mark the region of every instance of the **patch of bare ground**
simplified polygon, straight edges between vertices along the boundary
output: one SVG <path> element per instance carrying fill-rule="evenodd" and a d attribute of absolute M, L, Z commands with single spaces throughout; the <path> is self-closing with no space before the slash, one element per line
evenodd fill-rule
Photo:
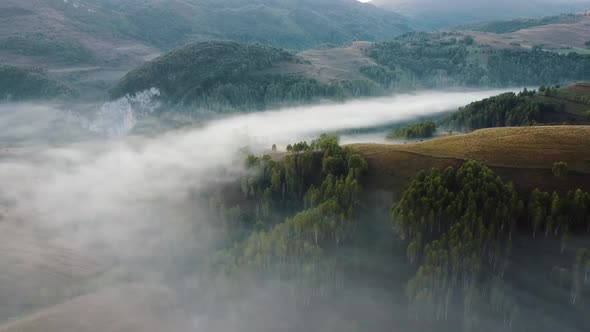
<path fill-rule="evenodd" d="M 526 193 L 536 187 L 546 190 L 566 191 L 578 188 L 590 191 L 590 126 L 538 126 L 534 127 L 514 127 L 485 129 L 462 135 L 456 135 L 413 144 L 392 145 L 380 144 L 355 144 L 350 147 L 368 159 L 370 171 L 367 178 L 368 186 L 378 189 L 390 189 L 400 194 L 415 175 L 422 170 L 434 168 L 443 169 L 450 166 L 458 166 L 468 160 L 477 160 L 489 166 L 506 179 L 513 182 L 521 192 Z M 557 178 L 553 176 L 551 169 L 554 163 L 560 161 L 568 163 L 570 172 L 566 178 Z"/>

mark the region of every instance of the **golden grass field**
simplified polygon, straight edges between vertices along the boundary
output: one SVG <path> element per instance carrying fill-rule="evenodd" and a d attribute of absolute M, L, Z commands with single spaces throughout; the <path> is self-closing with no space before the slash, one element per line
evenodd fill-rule
<path fill-rule="evenodd" d="M 458 166 L 468 160 L 476 160 L 488 165 L 504 178 L 515 183 L 519 190 L 526 192 L 536 187 L 546 190 L 554 190 L 565 191 L 578 188 L 590 190 L 590 126 L 537 126 L 533 127 L 513 127 L 484 129 L 467 134 L 450 136 L 419 143 L 391 145 L 383 144 L 354 144 L 350 146 L 369 161 L 368 187 L 393 190 L 399 194 L 420 170 L 435 168 L 441 169 L 451 166 Z M 570 172 L 567 178 L 554 178 L 551 169 L 554 163 L 560 161 L 568 163 Z"/>

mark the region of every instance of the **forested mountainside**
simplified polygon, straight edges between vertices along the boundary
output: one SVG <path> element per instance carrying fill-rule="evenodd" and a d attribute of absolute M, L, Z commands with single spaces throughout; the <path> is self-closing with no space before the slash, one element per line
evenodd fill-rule
<path fill-rule="evenodd" d="M 551 331 L 556 325 L 578 331 L 587 321 L 582 312 L 589 309 L 588 292 L 590 284 L 583 276 L 590 263 L 582 238 L 587 238 L 590 224 L 590 194 L 574 185 L 552 192 L 511 184 L 512 175 L 501 174 L 479 162 L 449 158 L 450 164 L 441 163 L 447 144 L 443 144 L 436 156 L 420 150 L 419 144 L 398 146 L 366 146 L 340 147 L 336 137 L 324 136 L 312 143 L 301 142 L 291 146 L 288 153 L 259 157 L 249 156 L 246 163 L 250 172 L 232 189 L 212 196 L 210 207 L 237 242 L 219 255 L 214 265 L 232 275 L 247 273 L 263 280 L 279 279 L 306 286 L 307 291 L 295 294 L 291 299 L 311 312 L 321 311 L 324 305 L 346 294 L 346 287 L 362 275 L 384 292 L 373 301 L 402 304 L 393 314 L 399 325 L 411 330 L 431 329 L 472 331 L 519 330 L 533 327 L 541 331 Z M 548 277 L 513 292 L 513 285 L 529 278 L 517 267 L 511 264 L 539 246 L 545 246 L 545 250 L 526 266 L 532 270 L 541 270 Z M 401 197 L 390 207 L 368 198 L 375 189 L 370 179 L 381 174 L 395 177 L 397 172 L 406 184 L 393 187 L 384 177 L 379 184 L 380 190 L 392 191 Z M 387 160 L 396 149 L 415 152 L 407 160 L 429 159 L 434 169 L 421 172 L 417 169 L 387 170 L 401 165 Z M 352 309 L 344 320 L 362 330 L 389 320 L 357 307 L 354 303 L 346 303 Z M 537 322 L 534 318 L 554 305 L 568 306 L 568 313 L 560 317 L 553 312 Z M 528 292 L 552 302 L 529 310 L 526 306 Z M 567 170 L 556 166 L 551 176 L 558 180 L 568 176 Z M 544 134 L 537 132 L 522 135 L 548 135 L 557 140 L 565 131 L 553 130 Z M 552 172 L 551 162 L 535 157 L 527 161 L 537 163 Z M 493 142 L 495 134 L 491 132 L 479 138 L 497 148 L 503 148 Z M 530 148 L 542 149 L 542 141 L 527 140 Z M 582 147 L 588 139 L 576 136 L 580 141 L 569 143 Z M 562 281 L 551 276 L 559 269 L 563 270 Z M 310 321 L 301 321 L 302 326 L 314 326 Z M 522 165 L 522 172 L 536 172 Z M 372 272 L 379 269 L 380 278 Z M 382 255 L 387 247 L 390 255 Z M 438 146 L 436 139 L 429 144 Z M 448 138 L 459 141 L 463 137 Z M 239 186 L 240 194 L 233 192 Z M 428 161 L 421 166 L 428 168 Z"/>
<path fill-rule="evenodd" d="M 471 36 L 459 33 L 447 32 L 449 33 L 414 33 L 403 35 L 390 42 L 377 43 L 368 49 L 368 54 L 379 66 L 367 66 L 361 69 L 366 76 L 389 87 L 484 86 L 535 86 L 587 79 L 590 75 L 590 55 L 571 53 L 567 55 L 544 51 L 539 48 L 527 49 L 495 49 L 483 44 L 476 43 Z"/>
<path fill-rule="evenodd" d="M 111 97 L 116 98 L 154 87 L 162 90 L 164 99 L 168 104 L 209 108 L 215 111 L 228 111 L 269 108 L 275 106 L 307 103 L 324 99 L 341 100 L 352 97 L 381 95 L 420 88 L 424 89 L 456 87 L 507 87 L 567 82 L 590 79 L 590 55 L 572 54 L 566 55 L 535 49 L 495 49 L 479 44 L 471 36 L 456 32 L 440 33 L 412 33 L 403 35 L 389 42 L 375 43 L 354 43 L 346 47 L 304 52 L 295 55 L 275 48 L 231 42 L 201 42 L 183 46 L 128 73 L 111 91 Z"/>
<path fill-rule="evenodd" d="M 412 24 L 401 15 L 353 0 L 289 0 L 285 1 L 263 0 L 204 0 L 171 0 L 167 1 L 147 0 L 71 0 L 5 0 L 0 5 L 0 49 L 8 55 L 41 56 L 48 61 L 72 63 L 84 63 L 133 62 L 160 50 L 168 50 L 188 42 L 218 39 L 233 40 L 250 43 L 260 43 L 291 49 L 306 49 L 329 43 L 340 44 L 354 40 L 384 40 L 412 30 Z"/>
<path fill-rule="evenodd" d="M 456 29 L 463 30 L 467 30 L 496 33 L 500 34 L 514 32 L 524 29 L 540 26 L 554 24 L 570 24 L 580 22 L 584 17 L 583 15 L 569 14 L 561 14 L 561 15 L 541 17 L 537 18 L 519 18 L 511 20 L 501 21 L 493 21 L 473 23 L 458 26 Z"/>
<path fill-rule="evenodd" d="M 48 77 L 46 73 L 40 69 L 15 67 L 0 64 L 0 101 L 16 101 L 36 99 L 50 99 L 58 97 L 71 97 L 76 95 L 76 91 L 60 82 Z"/>
<path fill-rule="evenodd" d="M 324 99 L 340 100 L 355 93 L 359 95 L 369 95 L 374 88 L 369 81 L 324 83 L 297 73 L 298 69 L 311 66 L 303 58 L 283 50 L 256 44 L 251 45 L 234 42 L 198 42 L 181 47 L 130 72 L 111 90 L 111 98 L 118 98 L 127 94 L 133 94 L 154 87 L 160 90 L 163 99 L 171 104 L 190 106 L 196 111 L 200 109 L 218 111 L 252 110 L 307 103 Z"/>
<path fill-rule="evenodd" d="M 353 0 L 223 0 L 67 0 L 6 0 L 0 2 L 0 64 L 22 67 L 33 67 L 46 69 L 52 78 L 67 81 L 81 90 L 81 96 L 95 100 L 104 98 L 106 89 L 118 81 L 126 72 L 166 52 L 190 42 L 216 40 L 231 40 L 246 43 L 258 43 L 293 50 L 301 50 L 321 47 L 328 44 L 338 45 L 355 40 L 382 41 L 413 30 L 413 24 L 401 15 Z"/>
<path fill-rule="evenodd" d="M 475 102 L 460 109 L 439 122 L 440 126 L 451 130 L 468 131 L 483 128 L 511 126 L 521 126 L 561 124 L 590 124 L 590 85 L 586 83 L 579 83 L 563 88 L 544 86 L 540 87 L 539 91 L 529 91 L 525 90 L 517 94 L 513 93 L 508 93 Z"/>
<path fill-rule="evenodd" d="M 184 43 L 197 40 L 226 39 L 251 43 L 262 43 L 274 46 L 292 49 L 305 49 L 328 43 L 339 44 L 354 40 L 384 40 L 413 29 L 408 19 L 398 14 L 352 0 L 263 0 L 181 1 L 175 0 L 170 2 L 132 0 L 122 1 L 101 0 L 119 12 L 124 13 L 127 21 L 137 28 L 138 37 L 162 48 L 169 48 Z"/>

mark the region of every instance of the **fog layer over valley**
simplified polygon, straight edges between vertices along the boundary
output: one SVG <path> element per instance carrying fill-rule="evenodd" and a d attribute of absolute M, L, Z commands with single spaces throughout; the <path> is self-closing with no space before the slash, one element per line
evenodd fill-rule
<path fill-rule="evenodd" d="M 30 121 L 38 115 L 54 120 L 56 109 L 48 106 L 25 104 L 2 106 L 0 131 L 4 142 L 0 152 L 0 268 L 5 271 L 0 279 L 0 318 L 0 331 L 17 331 L 25 324 L 27 331 L 75 330 L 80 331 L 161 330 L 163 325 L 170 330 L 212 331 L 215 327 L 225 331 L 275 331 L 283 325 L 284 330 L 297 330 L 290 320 L 302 315 L 319 316 L 303 312 L 288 300 L 294 285 L 287 287 L 279 282 L 258 284 L 259 288 L 243 289 L 236 283 L 211 274 L 210 263 L 216 252 L 229 244 L 223 233 L 211 222 L 208 206 L 212 193 L 211 189 L 235 183 L 244 172 L 242 165 L 247 152 L 258 154 L 269 152 L 272 144 L 277 144 L 280 150 L 290 143 L 313 139 L 321 134 L 407 121 L 455 109 L 470 102 L 498 94 L 502 91 L 473 91 L 469 92 L 430 92 L 330 105 L 324 105 L 247 114 L 218 119 L 197 127 L 169 132 L 150 137 L 130 136 L 118 139 L 92 139 L 77 143 L 28 146 L 26 137 L 50 135 L 46 121 Z M 350 290 L 351 301 L 375 311 L 375 330 L 387 329 L 377 324 L 405 315 L 403 310 L 392 316 L 393 307 L 381 307 L 384 300 L 369 300 L 375 289 L 363 284 L 360 291 Z M 305 322 L 312 326 L 336 330 L 340 325 L 335 308 L 321 323 L 311 318 Z M 15 136 L 19 138 L 19 147 L 10 147 Z M 269 310 L 273 313 L 253 320 L 258 314 Z M 114 326 L 105 328 L 105 321 L 112 321 Z M 347 136 L 347 142 L 355 142 L 354 136 Z"/>

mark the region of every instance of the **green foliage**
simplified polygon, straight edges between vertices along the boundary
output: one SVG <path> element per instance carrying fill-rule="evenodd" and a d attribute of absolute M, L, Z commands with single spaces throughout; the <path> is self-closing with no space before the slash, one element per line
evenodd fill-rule
<path fill-rule="evenodd" d="M 12 36 L 0 41 L 0 50 L 4 50 L 11 51 L 19 55 L 32 56 L 50 56 L 58 61 L 72 64 L 86 62 L 92 62 L 92 55 L 86 48 L 76 41 L 60 39 L 58 37 L 54 37 L 38 33 L 30 35 L 22 36 Z"/>
<path fill-rule="evenodd" d="M 418 262 L 420 266 L 414 278 L 408 283 L 407 291 L 411 304 L 411 310 L 424 319 L 433 320 L 447 320 L 451 303 L 463 303 L 463 316 L 470 317 L 476 297 L 489 297 L 491 286 L 496 279 L 501 277 L 505 268 L 505 260 L 510 247 L 510 238 L 516 222 L 525 208 L 512 184 L 506 184 L 488 168 L 476 162 L 468 162 L 458 169 L 449 168 L 444 171 L 434 170 L 420 173 L 413 181 L 393 209 L 392 220 L 397 234 L 408 243 L 408 256 L 412 262 Z"/>
<path fill-rule="evenodd" d="M 32 99 L 53 98 L 63 96 L 68 96 L 75 95 L 75 91 L 60 83 L 48 77 L 45 72 L 39 69 L 15 67 L 12 66 L 0 65 L 0 100 L 18 101 L 23 100 Z"/>
<path fill-rule="evenodd" d="M 343 93 L 342 87 L 323 84 L 315 80 L 293 75 L 266 74 L 262 72 L 277 63 L 296 63 L 300 60 L 291 53 L 275 48 L 259 45 L 249 45 L 232 42 L 202 42 L 184 46 L 129 73 L 111 90 L 111 97 L 116 98 L 129 94 L 133 94 L 157 86 L 165 100 L 171 103 L 217 111 L 228 111 L 266 108 L 285 104 L 307 102 L 326 97 L 339 98 Z"/>
<path fill-rule="evenodd" d="M 257 157 L 249 156 L 246 160 L 247 175 L 242 179 L 242 191 L 246 199 L 256 206 L 254 220 L 259 220 L 257 227 L 231 250 L 225 260 L 231 261 L 230 268 L 244 268 L 255 273 L 293 280 L 307 279 L 320 280 L 323 273 L 330 273 L 329 261 L 324 252 L 333 245 L 341 245 L 354 236 L 356 227 L 356 209 L 360 203 L 361 186 L 359 177 L 367 170 L 367 163 L 361 156 L 339 145 L 337 137 L 324 135 L 310 143 L 302 142 L 292 145 L 291 152 L 280 161 L 273 160 L 270 156 Z"/>
<path fill-rule="evenodd" d="M 553 164 L 552 169 L 554 176 L 559 177 L 566 177 L 568 173 L 568 164 L 564 162 L 557 162 Z"/>
<path fill-rule="evenodd" d="M 515 32 L 520 30 L 538 26 L 553 24 L 570 24 L 578 22 L 581 20 L 581 16 L 573 14 L 562 14 L 562 15 L 537 18 L 522 18 L 506 21 L 495 21 L 462 25 L 455 29 L 476 31 L 497 33 L 501 34 L 506 33 Z"/>
<path fill-rule="evenodd" d="M 387 135 L 387 139 L 405 138 L 403 139 L 428 138 L 432 137 L 436 131 L 436 125 L 433 121 L 428 121 L 396 129 Z"/>
<path fill-rule="evenodd" d="M 575 191 L 570 191 L 565 195 L 561 196 L 556 192 L 551 193 L 545 192 L 535 189 L 532 193 L 528 203 L 529 219 L 531 223 L 533 237 L 535 237 L 537 230 L 544 229 L 546 238 L 550 235 L 560 235 L 565 236 L 572 231 L 584 229 L 590 233 L 590 194 L 579 189 Z"/>
<path fill-rule="evenodd" d="M 388 83 L 388 86 L 401 88 L 405 87 L 422 86 L 431 87 L 445 84 L 478 85 L 480 80 L 485 74 L 484 70 L 470 54 L 472 46 L 467 44 L 469 40 L 457 41 L 461 34 L 445 33 L 436 34 L 422 33 L 409 33 L 395 39 L 394 41 L 374 44 L 368 51 L 368 55 L 374 59 L 382 68 L 364 68 L 361 73 L 379 82 Z"/>
<path fill-rule="evenodd" d="M 441 126 L 456 130 L 469 131 L 483 128 L 513 126 L 529 126 L 544 122 L 543 114 L 556 111 L 555 105 L 542 103 L 534 99 L 534 91 L 530 92 L 526 90 L 519 94 L 511 93 L 505 93 L 478 101 L 461 108 L 441 121 Z M 546 91 L 544 87 L 542 91 Z"/>
<path fill-rule="evenodd" d="M 518 222 L 522 228 L 530 228 L 534 238 L 537 230 L 544 229 L 546 236 L 561 236 L 561 252 L 569 245 L 570 233 L 583 229 L 590 232 L 590 194 L 581 190 L 571 191 L 564 195 L 544 192 L 537 189 L 532 192 L 526 208 L 511 184 L 506 184 L 488 168 L 476 162 L 468 162 L 458 169 L 450 168 L 443 171 L 435 170 L 421 172 L 412 182 L 392 211 L 392 220 L 396 233 L 407 243 L 407 259 L 418 266 L 415 276 L 408 282 L 406 291 L 409 298 L 411 315 L 422 321 L 447 321 L 455 319 L 458 307 L 463 320 L 470 323 L 462 327 L 468 330 L 482 330 L 477 325 L 477 317 L 484 312 L 486 317 L 497 315 L 504 318 L 504 324 L 511 325 L 518 308 L 507 296 L 503 279 L 511 246 L 511 238 Z M 590 256 L 586 250 L 580 250 L 574 263 L 571 301 L 574 305 L 580 302 L 584 288 L 590 284 Z"/>
<path fill-rule="evenodd" d="M 411 30 L 410 25 L 404 17 L 395 13 L 380 10 L 376 7 L 352 1 L 326 0 L 287 0 L 277 1 L 255 0 L 209 0 L 193 1 L 188 4 L 183 1 L 172 0 L 164 2 L 149 0 L 103 1 L 103 8 L 119 14 L 105 19 L 94 21 L 92 17 L 80 17 L 94 22 L 93 26 L 106 30 L 109 26 L 120 34 L 137 38 L 164 49 L 169 49 L 188 42 L 219 39 L 250 43 L 259 43 L 292 49 L 304 49 L 313 48 L 328 43 L 339 45 L 354 40 L 383 40 Z"/>
<path fill-rule="evenodd" d="M 391 87 L 436 87 L 452 85 L 463 86 L 491 86 L 536 85 L 548 82 L 561 82 L 588 79 L 590 75 L 590 56 L 571 53 L 566 55 L 542 51 L 539 47 L 529 51 L 517 51 L 505 49 L 493 50 L 477 45 L 465 37 L 460 41 L 462 34 L 450 32 L 443 33 L 411 33 L 403 35 L 390 42 L 374 44 L 368 51 L 368 55 L 376 61 L 380 68 L 364 67 L 361 72 L 368 77 Z"/>

